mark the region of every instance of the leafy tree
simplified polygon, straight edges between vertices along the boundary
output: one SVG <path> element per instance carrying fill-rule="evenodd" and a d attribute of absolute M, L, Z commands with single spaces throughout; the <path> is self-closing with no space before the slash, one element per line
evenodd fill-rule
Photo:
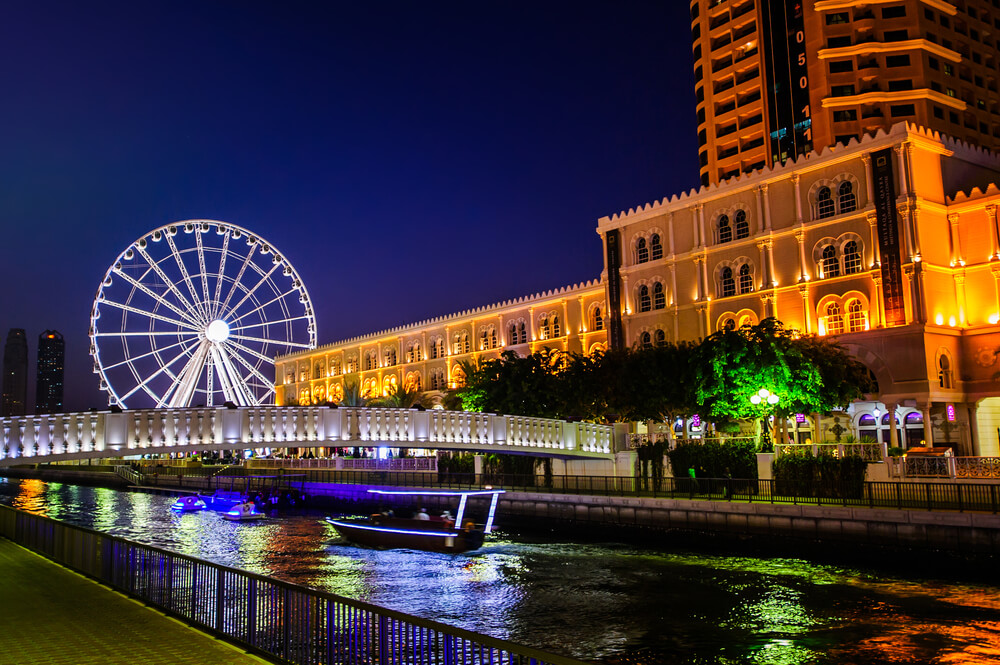
<path fill-rule="evenodd" d="M 614 389 L 610 400 L 623 420 L 642 421 L 665 421 L 671 423 L 678 417 L 695 412 L 697 405 L 692 387 L 691 362 L 695 346 L 688 341 L 645 349 L 628 350 L 605 356 L 612 363 L 606 372 Z"/>
<path fill-rule="evenodd" d="M 375 406 L 397 408 L 412 408 L 416 407 L 427 408 L 430 404 L 432 400 L 427 393 L 397 385 L 390 394 L 384 397 L 375 399 L 370 401 L 368 405 Z"/>

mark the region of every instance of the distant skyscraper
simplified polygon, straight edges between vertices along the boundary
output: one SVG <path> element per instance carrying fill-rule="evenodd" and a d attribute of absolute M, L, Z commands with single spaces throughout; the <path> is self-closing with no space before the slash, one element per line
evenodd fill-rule
<path fill-rule="evenodd" d="M 890 127 L 905 120 L 994 151 L 1000 149 L 1000 100 L 997 93 L 997 64 L 1000 59 L 1000 43 L 996 39 L 996 0 L 929 1 L 899 0 L 891 2 L 772 0 L 691 0 L 693 45 L 702 184 L 706 185 L 794 158 L 804 154 Z"/>
<path fill-rule="evenodd" d="M 48 330 L 39 335 L 37 367 L 36 396 L 35 414 L 61 413 L 63 409 L 64 353 L 65 346 L 63 337 L 58 331 Z"/>
<path fill-rule="evenodd" d="M 2 404 L 0 404 L 0 416 L 8 417 L 25 415 L 26 409 L 28 362 L 28 350 L 25 329 L 11 329 L 8 334 L 4 350 L 2 393 Z"/>

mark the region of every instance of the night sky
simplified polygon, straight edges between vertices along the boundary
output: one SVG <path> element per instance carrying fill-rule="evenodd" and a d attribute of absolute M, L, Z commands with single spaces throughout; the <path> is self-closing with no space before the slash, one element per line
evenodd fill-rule
<path fill-rule="evenodd" d="M 299 2 L 39 2 L 6 3 L 0 13 L 0 230 L 0 336 L 13 326 L 27 329 L 31 360 L 28 406 L 33 405 L 37 336 L 50 327 L 67 337 L 66 409 L 106 405 L 88 353 L 89 313 L 99 282 L 115 257 L 144 232 L 189 217 L 223 220 L 246 227 L 271 242 L 299 271 L 315 304 L 320 344 L 599 277 L 602 264 L 597 218 L 698 186 L 698 169 L 688 2 Z"/>

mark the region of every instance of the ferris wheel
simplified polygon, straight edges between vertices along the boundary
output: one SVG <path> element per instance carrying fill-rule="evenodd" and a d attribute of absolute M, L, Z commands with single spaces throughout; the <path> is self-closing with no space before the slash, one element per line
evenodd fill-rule
<path fill-rule="evenodd" d="M 247 407 L 273 403 L 274 356 L 316 347 L 316 327 L 312 304 L 300 277 L 290 263 L 264 239 L 236 225 L 210 220 L 189 220 L 157 228 L 134 241 L 114 261 L 101 282 L 91 311 L 90 337 L 94 368 L 112 405 L 140 407 L 213 406 L 228 402 Z"/>

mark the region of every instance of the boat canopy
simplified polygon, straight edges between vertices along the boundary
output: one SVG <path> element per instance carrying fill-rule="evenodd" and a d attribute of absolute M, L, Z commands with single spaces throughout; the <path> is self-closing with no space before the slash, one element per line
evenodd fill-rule
<path fill-rule="evenodd" d="M 367 489 L 369 493 L 384 495 L 433 496 L 451 496 L 460 497 L 455 519 L 455 525 L 461 525 L 467 501 L 470 496 L 492 496 L 487 519 L 484 526 L 484 533 L 491 532 L 499 496 L 506 492 L 501 489 L 493 489 L 462 491 L 424 490 L 393 490 Z"/>

